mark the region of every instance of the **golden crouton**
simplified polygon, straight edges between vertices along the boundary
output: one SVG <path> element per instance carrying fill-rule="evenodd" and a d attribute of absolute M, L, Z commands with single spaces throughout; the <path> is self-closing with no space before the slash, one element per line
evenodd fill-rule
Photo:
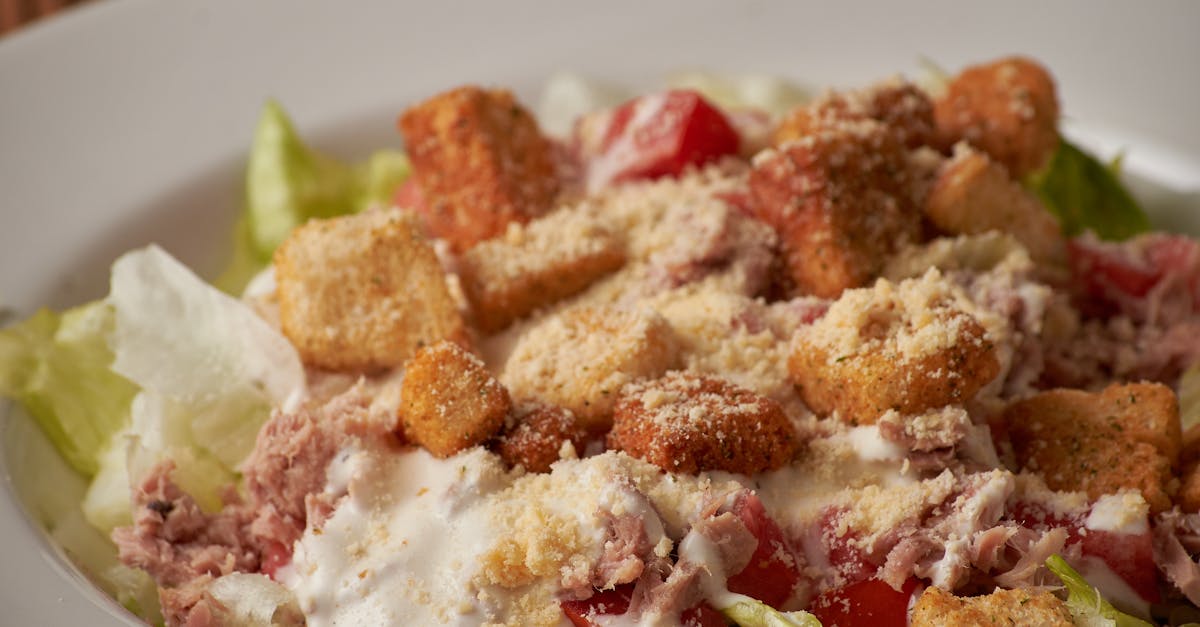
<path fill-rule="evenodd" d="M 1086 492 L 1092 499 L 1127 488 L 1139 490 L 1154 512 L 1163 511 L 1172 505 L 1167 487 L 1178 460 L 1182 436 L 1176 399 L 1172 389 L 1157 383 L 1112 384 L 1099 394 L 1067 389 L 1051 390 L 1012 404 L 1005 411 L 1004 418 L 1019 465 L 1042 476 L 1051 489 Z"/>
<path fill-rule="evenodd" d="M 965 69 L 947 85 L 946 92 L 934 102 L 934 114 L 940 143 L 948 148 L 962 139 L 980 148 L 1005 167 L 1014 179 L 1020 179 L 1046 165 L 1058 146 L 1059 138 L 1057 127 L 1059 109 L 1054 80 L 1038 62 L 1022 57 L 1009 57 Z"/>
<path fill-rule="evenodd" d="M 893 79 L 862 90 L 846 92 L 831 92 L 817 100 L 793 110 L 787 114 L 773 132 L 772 143 L 778 145 L 805 137 L 829 127 L 838 121 L 873 119 L 886 125 L 900 143 L 910 149 L 929 144 L 934 138 L 933 104 L 925 93 L 911 84 L 901 80 Z"/>
<path fill-rule="evenodd" d="M 476 325 L 485 332 L 495 332 L 536 309 L 578 292 L 599 277 L 620 267 L 625 259 L 623 242 L 598 218 L 582 210 L 560 210 L 522 226 L 513 226 L 505 236 L 480 243 L 460 257 L 459 272 L 463 290 L 474 311 Z"/>
<path fill-rule="evenodd" d="M 612 306 L 572 308 L 549 318 L 523 334 L 505 365 L 500 377 L 516 399 L 538 401 L 563 407 L 571 411 L 583 427 L 592 432 L 603 432 L 611 426 L 613 407 L 622 386 L 637 379 L 659 377 L 675 363 L 678 350 L 670 324 L 653 310 L 633 310 Z"/>
<path fill-rule="evenodd" d="M 1030 191 L 1011 179 L 1004 168 L 965 143 L 955 145 L 954 156 L 943 164 L 926 199 L 924 210 L 931 223 L 943 231 L 953 234 L 979 234 L 993 229 L 1010 233 L 1026 248 L 1035 260 L 1051 263 L 1065 262 L 1065 241 L 1055 218 Z"/>
<path fill-rule="evenodd" d="M 281 328 L 306 364 L 332 370 L 370 371 L 401 365 L 419 348 L 447 338 L 464 338 L 463 322 L 446 284 L 444 272 L 430 246 L 422 238 L 414 216 L 396 209 L 308 222 L 294 231 L 274 255 Z"/>
<path fill-rule="evenodd" d="M 992 345 L 977 319 L 957 304 L 954 289 L 935 269 L 922 277 L 895 284 L 881 279 L 873 287 L 846 291 L 821 319 L 797 332 L 788 363 L 789 372 L 807 406 L 819 415 L 837 414 L 841 419 L 854 424 L 874 424 L 888 409 L 912 416 L 933 408 L 966 402 L 999 373 L 999 364 Z"/>
<path fill-rule="evenodd" d="M 914 201 L 905 151 L 883 124 L 870 120 L 838 123 L 758 156 L 749 177 L 753 213 L 778 232 L 788 277 L 799 293 L 836 298 L 844 289 L 861 286 L 878 274 L 889 255 L 920 235 L 920 212 Z"/>
<path fill-rule="evenodd" d="M 488 372 L 482 361 L 456 344 L 444 341 L 420 350 L 406 365 L 401 391 L 400 416 L 405 437 L 429 450 L 435 456 L 445 458 L 489 439 L 502 427 L 511 405 L 507 390 Z"/>
<path fill-rule="evenodd" d="M 1034 591 L 1021 589 L 999 589 L 988 595 L 973 597 L 958 597 L 938 587 L 930 586 L 923 592 L 912 609 L 909 623 L 909 627 L 941 627 L 952 625 L 959 627 L 1029 626 L 1074 627 L 1075 623 L 1065 603 L 1053 594 L 1045 590 Z"/>
<path fill-rule="evenodd" d="M 502 234 L 510 222 L 526 222 L 549 209 L 558 191 L 558 178 L 550 144 L 541 134 L 533 117 L 507 91 L 465 86 L 443 93 L 405 111 L 398 121 L 413 167 L 415 180 L 425 200 L 424 219 L 430 234 L 448 240 L 457 253 L 466 250 L 478 242 Z"/>
<path fill-rule="evenodd" d="M 509 466 L 523 466 L 527 471 L 539 473 L 549 472 L 551 464 L 559 460 L 564 445 L 569 442 L 577 453 L 582 454 L 588 433 L 577 424 L 574 415 L 564 408 L 545 405 L 534 405 L 518 418 L 516 423 L 501 436 L 494 449 Z"/>
<path fill-rule="evenodd" d="M 1182 463 L 1182 470 L 1179 475 L 1180 481 L 1179 490 L 1175 497 L 1175 504 L 1179 506 L 1183 512 L 1188 513 L 1200 512 L 1200 460 L 1192 460 Z"/>
<path fill-rule="evenodd" d="M 613 427 L 606 438 L 609 449 L 620 450 L 672 472 L 691 473 L 712 470 L 751 474 L 779 468 L 790 462 L 798 444 L 794 428 L 778 403 L 720 379 L 674 371 L 657 380 L 636 383 L 625 388 L 614 410 Z"/>

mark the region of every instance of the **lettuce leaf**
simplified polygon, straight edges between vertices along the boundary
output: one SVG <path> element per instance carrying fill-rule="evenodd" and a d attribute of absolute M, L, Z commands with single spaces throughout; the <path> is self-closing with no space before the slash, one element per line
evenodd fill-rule
<path fill-rule="evenodd" d="M 0 331 L 0 394 L 20 402 L 36 421 L 69 464 L 77 471 L 89 477 L 99 470 L 99 457 L 108 445 L 113 435 L 127 423 L 130 403 L 138 388 L 132 383 L 109 369 L 114 356 L 107 345 L 107 337 L 113 326 L 113 312 L 105 302 L 98 301 L 58 314 L 46 309 L 41 310 L 25 321 Z"/>
<path fill-rule="evenodd" d="M 1151 627 L 1150 623 L 1119 611 L 1101 597 L 1097 589 L 1092 586 L 1060 556 L 1053 555 L 1045 561 L 1047 568 L 1061 580 L 1068 592 L 1067 605 L 1078 625 L 1090 627 Z"/>
<path fill-rule="evenodd" d="M 258 259 L 266 261 L 277 246 L 283 242 L 293 228 L 312 218 L 325 218 L 360 211 L 374 204 L 387 202 L 396 188 L 409 175 L 409 162 L 403 154 L 395 151 L 379 151 L 362 164 L 348 165 L 321 154 L 306 145 L 296 132 L 292 123 L 280 105 L 270 100 L 264 107 L 256 130 L 246 174 L 246 224 L 251 243 Z"/>
<path fill-rule="evenodd" d="M 258 432 L 274 407 L 290 407 L 304 394 L 305 372 L 293 345 L 243 303 L 211 287 L 160 248 L 153 246 L 125 254 L 113 265 L 110 299 L 116 317 L 111 341 L 115 357 L 112 368 L 143 388 L 131 405 L 133 440 L 128 475 L 138 477 L 160 459 L 169 458 L 175 463 L 174 480 L 207 510 L 220 508 L 220 488 L 236 479 L 236 468 L 252 450 Z"/>
<path fill-rule="evenodd" d="M 728 605 L 720 610 L 725 617 L 741 627 L 821 627 L 821 622 L 813 615 L 804 611 L 781 612 L 759 601 L 744 595 L 731 595 L 741 597 L 738 601 Z"/>
<path fill-rule="evenodd" d="M 1061 139 L 1059 146 L 1047 167 L 1030 177 L 1027 184 L 1058 219 L 1065 235 L 1074 236 L 1091 229 L 1099 238 L 1107 240 L 1123 240 L 1149 229 L 1150 223 L 1147 215 L 1119 179 L 1119 162 L 1109 167 L 1065 139 Z"/>

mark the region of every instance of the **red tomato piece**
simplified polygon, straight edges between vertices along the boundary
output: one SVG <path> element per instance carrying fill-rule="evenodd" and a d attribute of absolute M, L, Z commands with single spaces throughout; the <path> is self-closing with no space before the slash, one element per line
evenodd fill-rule
<path fill-rule="evenodd" d="M 1082 554 L 1098 557 L 1118 576 L 1122 579 L 1140 596 L 1145 600 L 1152 603 L 1161 601 L 1161 595 L 1157 569 L 1153 556 L 1153 535 L 1148 531 L 1142 534 L 1115 533 L 1106 531 L 1088 530 L 1086 535 L 1082 536 Z"/>
<path fill-rule="evenodd" d="M 292 552 L 289 547 L 279 542 L 270 541 L 264 549 L 260 561 L 260 571 L 272 579 L 275 579 L 277 571 L 290 563 L 292 556 Z"/>
<path fill-rule="evenodd" d="M 917 592 L 920 583 L 914 578 L 909 578 L 898 592 L 885 582 L 872 578 L 822 593 L 814 601 L 809 609 L 824 625 L 837 625 L 841 627 L 906 627 L 908 623 L 908 609 L 912 598 Z"/>
<path fill-rule="evenodd" d="M 624 614 L 628 609 L 631 600 L 634 584 L 625 584 L 610 590 L 600 590 L 587 599 L 582 600 L 562 601 L 560 606 L 567 618 L 577 627 L 590 627 L 594 625 L 589 617 L 600 615 L 617 615 Z"/>
<path fill-rule="evenodd" d="M 735 501 L 732 511 L 758 540 L 758 544 L 747 566 L 740 572 L 728 578 L 727 585 L 730 591 L 750 596 L 778 609 L 790 599 L 801 576 L 797 563 L 797 558 L 778 525 L 768 516 L 759 498 L 752 493 Z"/>
<path fill-rule="evenodd" d="M 855 582 L 868 578 L 877 571 L 878 565 L 871 562 L 866 552 L 854 545 L 853 541 L 857 536 L 852 530 L 839 537 L 836 532 L 838 521 L 844 510 L 830 507 L 826 509 L 820 516 L 818 524 L 822 540 L 828 552 L 827 559 L 831 567 L 838 572 L 848 581 Z"/>
<path fill-rule="evenodd" d="M 603 118 L 607 122 L 602 129 L 589 128 L 586 132 L 599 133 L 601 137 L 596 155 L 588 155 L 588 188 L 594 190 L 613 182 L 678 175 L 689 166 L 700 165 L 725 155 L 738 153 L 740 138 L 724 114 L 693 90 L 670 90 L 665 92 L 639 97 L 621 105 Z M 593 144 L 585 136 L 579 143 L 585 146 Z"/>
<path fill-rule="evenodd" d="M 1158 270 L 1145 260 L 1137 257 L 1118 245 L 1085 238 L 1075 238 L 1068 241 L 1068 249 L 1074 276 L 1081 282 L 1093 296 L 1103 298 L 1110 287 L 1128 295 L 1142 298 L 1160 278 Z"/>
<path fill-rule="evenodd" d="M 680 618 L 681 624 L 685 627 L 727 627 L 729 623 L 725 619 L 722 614 L 708 603 L 704 602 L 681 613 Z"/>

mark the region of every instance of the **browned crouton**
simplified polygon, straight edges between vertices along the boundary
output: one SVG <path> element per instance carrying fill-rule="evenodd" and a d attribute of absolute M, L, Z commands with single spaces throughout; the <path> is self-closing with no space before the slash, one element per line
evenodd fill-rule
<path fill-rule="evenodd" d="M 465 86 L 443 93 L 405 111 L 398 121 L 414 171 L 414 176 L 424 198 L 423 217 L 430 233 L 449 241 L 457 252 L 465 251 L 478 242 L 501 234 L 510 222 L 526 222 L 549 209 L 558 190 L 558 181 L 550 144 L 541 134 L 533 117 L 507 91 Z"/>
<path fill-rule="evenodd" d="M 1192 460 L 1184 462 L 1179 476 L 1180 480 L 1179 489 L 1174 502 L 1186 513 L 1200 512 L 1200 460 Z"/>
<path fill-rule="evenodd" d="M 473 309 L 476 325 L 485 332 L 496 332 L 538 308 L 578 292 L 599 277 L 620 267 L 625 259 L 623 242 L 598 218 L 583 210 L 561 210 L 522 226 L 511 227 L 505 236 L 480 243 L 460 257 L 459 274 L 464 292 Z"/>
<path fill-rule="evenodd" d="M 778 232 L 788 276 L 799 292 L 834 299 L 845 289 L 863 285 L 878 274 L 888 256 L 903 245 L 918 238 L 920 227 L 920 212 L 914 201 L 905 150 L 881 123 L 870 120 L 841 122 L 757 156 L 749 178 L 753 212 Z"/>
<path fill-rule="evenodd" d="M 953 287 L 933 269 L 924 276 L 896 284 L 880 279 L 874 287 L 846 291 L 821 319 L 797 332 L 789 359 L 788 369 L 805 403 L 820 416 L 836 413 L 841 419 L 854 424 L 874 424 L 888 409 L 911 415 L 942 406 L 965 403 L 998 374 L 999 364 L 992 345 L 977 319 L 959 304 Z"/>
<path fill-rule="evenodd" d="M 708 470 L 753 474 L 782 467 L 791 460 L 797 446 L 795 429 L 776 402 L 717 378 L 676 371 L 656 380 L 636 383 L 625 388 L 615 407 L 613 427 L 607 437 L 607 446 L 650 462 L 670 472 L 695 473 Z"/>
<path fill-rule="evenodd" d="M 1112 384 L 1100 393 L 1063 389 L 1048 391 L 1010 405 L 1003 415 L 1019 465 L 1042 476 L 1051 489 L 1086 492 L 1092 499 L 1126 488 L 1139 490 L 1155 513 L 1171 506 L 1167 487 L 1179 455 L 1181 436 L 1177 403 L 1172 389 L 1157 383 Z"/>
<path fill-rule="evenodd" d="M 960 627 L 1028 626 L 1073 627 L 1075 623 L 1065 603 L 1053 594 L 1044 590 L 1035 591 L 1022 589 L 998 589 L 992 594 L 974 597 L 958 597 L 938 587 L 929 586 L 922 594 L 912 609 L 909 623 L 910 627 L 943 627 L 951 624 Z"/>
<path fill-rule="evenodd" d="M 964 143 L 955 145 L 954 155 L 942 165 L 926 199 L 925 214 L 936 227 L 951 234 L 977 234 L 992 230 L 998 230 L 1010 233 L 1026 248 L 1035 260 L 1051 263 L 1065 262 L 1065 242 L 1057 221 L 1032 193 L 1010 178 L 1006 170 L 983 153 Z"/>
<path fill-rule="evenodd" d="M 438 457 L 444 458 L 490 439 L 503 425 L 511 404 L 507 390 L 488 372 L 482 361 L 456 344 L 444 341 L 420 350 L 406 363 L 401 392 L 400 416 L 406 438 L 422 446 Z"/>
<path fill-rule="evenodd" d="M 934 137 L 933 104 L 925 93 L 911 84 L 899 79 L 891 79 L 863 90 L 829 93 L 817 100 L 793 110 L 787 114 L 773 132 L 772 142 L 776 145 L 799 139 L 835 125 L 839 121 L 872 119 L 885 124 L 902 146 L 912 149 L 931 143 Z"/>
<path fill-rule="evenodd" d="M 274 254 L 281 327 L 306 364 L 333 370 L 369 371 L 399 366 L 419 348 L 443 339 L 462 339 L 464 332 L 460 314 L 445 282 L 445 275 L 431 247 L 423 240 L 414 217 L 397 209 L 322 220 L 314 220 L 296 229 Z"/>
<path fill-rule="evenodd" d="M 669 323 L 652 310 L 633 310 L 612 306 L 573 308 L 547 319 L 523 335 L 504 366 L 501 379 L 518 400 L 540 401 L 569 409 L 584 428 L 592 432 L 603 432 L 611 426 L 613 406 L 622 386 L 637 379 L 658 377 L 675 363 L 678 349 Z"/>
<path fill-rule="evenodd" d="M 495 450 L 509 466 L 523 466 L 526 471 L 540 473 L 549 472 L 551 464 L 560 459 L 564 445 L 570 443 L 577 453 L 582 453 L 588 433 L 576 423 L 574 415 L 564 408 L 539 404 L 527 408 L 514 425 L 503 434 L 496 443 Z"/>
<path fill-rule="evenodd" d="M 934 114 L 940 143 L 947 148 L 963 139 L 986 152 L 1005 167 L 1014 179 L 1020 179 L 1046 165 L 1057 148 L 1059 137 L 1057 129 L 1059 110 L 1054 81 L 1046 69 L 1033 60 L 1021 57 L 1010 57 L 966 68 L 948 84 L 945 93 L 934 102 Z"/>

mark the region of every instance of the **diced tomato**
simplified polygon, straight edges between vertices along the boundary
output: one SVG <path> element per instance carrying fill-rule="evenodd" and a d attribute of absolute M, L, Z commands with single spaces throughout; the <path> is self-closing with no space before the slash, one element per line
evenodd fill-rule
<path fill-rule="evenodd" d="M 795 554 L 778 525 L 768 516 L 759 498 L 753 494 L 748 494 L 735 502 L 732 511 L 758 540 L 758 544 L 747 566 L 740 572 L 728 578 L 727 585 L 730 591 L 750 596 L 778 609 L 791 597 L 801 576 Z"/>
<path fill-rule="evenodd" d="M 562 601 L 560 606 L 567 618 L 577 627 L 591 627 L 595 624 L 588 617 L 599 615 L 617 615 L 624 614 L 628 609 L 631 600 L 634 584 L 625 584 L 610 590 L 600 590 L 587 599 L 582 600 Z"/>
<path fill-rule="evenodd" d="M 260 562 L 260 571 L 269 577 L 275 579 L 277 571 L 290 563 L 292 556 L 291 549 L 282 543 L 270 541 L 264 549 Z"/>
<path fill-rule="evenodd" d="M 665 92 L 639 97 L 621 105 L 614 110 L 597 116 L 594 124 L 584 123 L 577 126 L 577 132 L 599 136 L 576 138 L 585 151 L 595 150 L 595 154 L 583 154 L 588 170 L 588 187 L 594 190 L 616 181 L 647 179 L 678 175 L 689 166 L 700 165 L 725 155 L 738 153 L 740 138 L 724 114 L 693 90 L 670 90 Z"/>
<path fill-rule="evenodd" d="M 825 625 L 837 625 L 841 627 L 906 627 L 908 623 L 908 610 L 911 600 L 920 585 L 916 578 L 907 579 L 899 592 L 883 581 L 872 578 L 822 593 L 814 601 L 808 610 Z"/>
<path fill-rule="evenodd" d="M 1191 292 L 1193 308 L 1200 312 L 1200 243 L 1190 237 L 1161 233 L 1150 233 L 1125 242 L 1105 242 L 1087 236 L 1071 239 L 1068 244 L 1073 274 L 1091 297 L 1103 302 L 1120 306 L 1120 296 L 1143 298 L 1153 288 L 1169 276 L 1176 276 L 1183 287 Z"/>
<path fill-rule="evenodd" d="M 720 612 L 706 602 L 681 612 L 680 619 L 681 624 L 685 627 L 727 627 L 728 623 Z"/>
<path fill-rule="evenodd" d="M 420 213 L 424 212 L 426 208 L 423 193 L 416 181 L 414 177 L 409 177 L 406 181 L 399 186 L 396 190 L 393 197 L 393 202 L 395 206 L 414 210 Z"/>
<path fill-rule="evenodd" d="M 1150 532 L 1139 534 L 1117 533 L 1093 530 L 1088 530 L 1086 535 L 1082 536 L 1082 551 L 1084 555 L 1090 555 L 1100 558 L 1117 575 L 1145 600 L 1152 603 L 1161 601 L 1161 597 L 1158 572 L 1153 556 L 1153 538 Z"/>
<path fill-rule="evenodd" d="M 1068 534 L 1066 542 L 1067 546 L 1080 544 L 1081 554 L 1100 558 L 1111 571 L 1122 579 L 1147 602 L 1158 602 L 1161 596 L 1157 568 L 1153 559 L 1153 545 L 1152 534 L 1148 531 L 1142 534 L 1122 533 L 1085 529 L 1081 517 L 1051 514 L 1037 504 L 1019 503 L 1014 505 L 1009 516 L 1013 521 L 1031 529 L 1063 528 Z"/>
<path fill-rule="evenodd" d="M 1146 260 L 1140 259 L 1115 244 L 1084 238 L 1075 238 L 1067 242 L 1073 273 L 1083 284 L 1093 296 L 1104 298 L 1107 288 L 1111 287 L 1134 297 L 1143 297 L 1159 279 L 1159 272 Z"/>
<path fill-rule="evenodd" d="M 847 581 L 855 582 L 868 578 L 876 572 L 879 566 L 871 562 L 867 554 L 852 543 L 857 536 L 853 531 L 849 531 L 837 536 L 838 520 L 845 510 L 830 507 L 824 510 L 819 518 L 818 524 L 823 542 L 828 551 L 827 558 L 831 567 L 842 575 Z"/>

